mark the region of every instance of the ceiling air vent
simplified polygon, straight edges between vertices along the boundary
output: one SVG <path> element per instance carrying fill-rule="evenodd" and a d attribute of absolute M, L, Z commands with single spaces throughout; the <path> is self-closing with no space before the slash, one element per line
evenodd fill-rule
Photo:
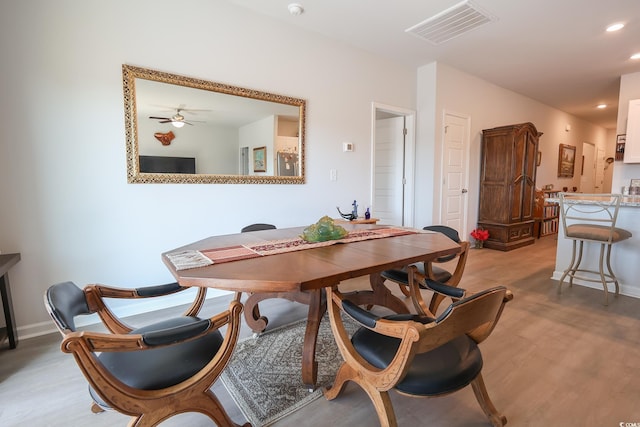
<path fill-rule="evenodd" d="M 430 42 L 436 46 L 461 35 L 491 21 L 495 21 L 497 19 L 484 11 L 483 11 L 470 1 L 466 0 L 453 6 L 404 31 L 411 33 Z"/>

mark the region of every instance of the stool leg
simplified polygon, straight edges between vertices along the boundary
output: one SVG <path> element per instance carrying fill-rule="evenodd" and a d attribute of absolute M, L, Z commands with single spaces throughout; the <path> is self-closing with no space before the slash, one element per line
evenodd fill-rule
<path fill-rule="evenodd" d="M 583 253 L 583 249 L 584 241 L 580 239 L 579 244 L 578 257 L 576 262 L 571 271 L 569 284 L 571 288 L 573 285 L 573 280 L 577 271 L 578 270 L 582 260 Z"/>
<path fill-rule="evenodd" d="M 612 244 L 608 244 L 607 247 L 607 260 L 606 258 L 608 272 L 615 285 L 615 296 L 619 295 L 619 284 L 618 280 L 613 271 L 610 264 L 610 257 L 612 248 Z"/>
<path fill-rule="evenodd" d="M 569 273 L 573 271 L 573 267 L 575 259 L 576 251 L 576 240 L 573 240 L 573 244 L 572 257 L 568 267 L 566 269 L 561 277 L 558 288 L 558 294 L 562 293 L 561 292 L 561 288 L 565 278 Z"/>
<path fill-rule="evenodd" d="M 608 290 L 607 279 L 604 273 L 604 259 L 605 245 L 603 242 L 600 249 L 599 268 L 599 272 L 603 287 L 605 296 L 605 300 L 604 305 L 608 305 Z M 607 264 L 609 261 L 609 256 L 607 256 Z"/>

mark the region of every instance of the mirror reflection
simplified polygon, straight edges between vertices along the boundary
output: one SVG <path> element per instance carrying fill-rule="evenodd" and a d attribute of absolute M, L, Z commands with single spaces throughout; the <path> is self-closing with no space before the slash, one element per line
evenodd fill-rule
<path fill-rule="evenodd" d="M 133 183 L 304 183 L 304 124 L 305 104 L 304 100 L 130 66 L 123 64 L 123 78 L 125 101 L 125 118 L 127 134 L 127 160 L 128 182 Z"/>

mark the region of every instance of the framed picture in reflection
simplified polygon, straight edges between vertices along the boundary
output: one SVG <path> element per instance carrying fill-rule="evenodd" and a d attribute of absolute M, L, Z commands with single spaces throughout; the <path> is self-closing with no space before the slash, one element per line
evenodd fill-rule
<path fill-rule="evenodd" d="M 253 149 L 253 172 L 266 172 L 266 146 L 262 147 L 258 147 Z"/>

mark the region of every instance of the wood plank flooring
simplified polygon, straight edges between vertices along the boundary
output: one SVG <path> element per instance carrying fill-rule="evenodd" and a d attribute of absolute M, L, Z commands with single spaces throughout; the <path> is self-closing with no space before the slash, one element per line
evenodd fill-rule
<path fill-rule="evenodd" d="M 461 286 L 472 291 L 503 283 L 513 291 L 515 298 L 507 307 L 493 335 L 481 346 L 485 362 L 483 373 L 489 392 L 497 408 L 507 416 L 509 426 L 543 426 L 616 427 L 624 423 L 640 423 L 640 356 L 640 300 L 623 296 L 611 300 L 609 306 L 604 306 L 602 291 L 578 286 L 564 287 L 561 295 L 557 295 L 557 282 L 550 279 L 555 263 L 555 237 L 551 236 L 536 241 L 535 245 L 505 253 L 487 249 L 472 250 Z M 129 417 L 113 412 L 91 414 L 87 385 L 72 356 L 61 352 L 59 334 L 20 341 L 17 350 L 0 350 L 0 426 L 126 426 Z M 400 426 L 489 426 L 470 389 L 468 388 L 451 395 L 429 399 L 411 398 L 392 393 L 392 399 Z M 363 391 L 350 383 L 341 396 L 330 402 L 322 398 L 280 421 L 274 426 L 374 426 L 379 424 L 372 405 Z M 305 306 L 273 299 L 260 306 L 270 320 L 270 329 L 305 316 Z M 182 414 L 165 422 L 162 426 L 212 426 L 211 421 L 198 414 Z M 233 419 L 240 424 L 244 418 L 219 382 L 213 388 Z M 206 302 L 205 314 L 218 311 L 227 304 L 224 297 Z M 343 284 L 344 288 L 362 288 L 367 286 L 366 279 L 355 279 Z M 135 317 L 140 324 L 159 316 L 167 316 L 167 312 Z M 243 337 L 252 333 L 243 328 Z"/>

